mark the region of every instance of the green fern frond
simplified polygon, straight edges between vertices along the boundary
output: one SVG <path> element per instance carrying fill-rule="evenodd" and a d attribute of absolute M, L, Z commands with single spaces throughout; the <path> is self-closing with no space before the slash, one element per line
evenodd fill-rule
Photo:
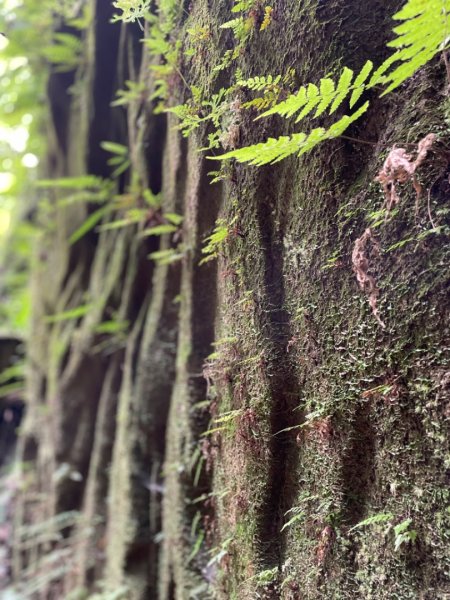
<path fill-rule="evenodd" d="M 293 94 L 286 99 L 275 106 L 270 110 L 264 113 L 258 117 L 258 119 L 269 116 L 273 114 L 277 114 L 286 118 L 290 118 L 297 112 L 306 104 L 307 100 L 307 87 L 301 87 L 296 94 Z"/>
<path fill-rule="evenodd" d="M 243 18 L 240 17 L 233 19 L 224 23 L 219 27 L 222 29 L 232 29 L 235 34 L 236 35 L 239 31 L 240 26 L 241 27 L 242 23 L 242 19 Z"/>
<path fill-rule="evenodd" d="M 291 136 L 282 136 L 278 138 L 270 138 L 265 142 L 242 148 L 232 151 L 218 157 L 210 157 L 208 158 L 225 160 L 234 158 L 239 162 L 247 162 L 256 166 L 261 166 L 269 163 L 271 164 L 299 151 L 307 136 L 303 133 L 298 133 Z"/>
<path fill-rule="evenodd" d="M 387 45 L 398 50 L 389 59 L 389 66 L 394 63 L 401 63 L 390 72 L 382 77 L 383 69 L 378 82 L 389 84 L 383 95 L 388 93 L 397 87 L 416 72 L 420 68 L 426 64 L 437 54 L 450 46 L 450 0 L 408 0 L 404 7 L 394 15 L 394 19 L 403 22 L 393 29 L 398 36 Z"/>
<path fill-rule="evenodd" d="M 274 115 L 290 118 L 294 116 L 296 124 L 308 117 L 317 118 L 323 115 L 333 115 L 345 101 L 353 110 L 364 92 L 380 84 L 387 85 L 384 94 L 388 93 L 414 74 L 420 67 L 426 64 L 437 54 L 450 46 L 450 0 L 407 0 L 404 6 L 393 18 L 403 22 L 393 30 L 398 36 L 387 45 L 397 50 L 375 70 L 373 64 L 369 59 L 357 74 L 350 68 L 344 67 L 337 81 L 329 77 L 322 78 L 318 84 L 308 83 L 282 101 L 278 100 L 281 95 L 280 89 L 286 82 L 281 76 L 259 76 L 244 80 L 241 73 L 237 76 L 237 87 L 264 93 L 262 97 L 241 104 L 243 108 L 255 108 L 265 111 L 257 119 Z M 314 148 L 318 143 L 342 135 L 348 126 L 359 118 L 370 106 L 367 102 L 352 114 L 345 115 L 327 129 L 316 127 L 309 134 L 302 132 L 270 139 L 255 145 L 234 150 L 212 159 L 223 160 L 232 158 L 258 166 L 275 163 L 293 154 L 300 155 Z M 248 21 L 242 16 L 223 24 L 222 28 L 231 28 L 240 40 Z M 254 6 L 255 0 L 235 0 L 233 12 L 241 13 Z"/>
<path fill-rule="evenodd" d="M 227 238 L 229 234 L 229 227 L 235 222 L 236 218 L 234 218 L 228 226 L 225 221 L 226 220 L 218 218 L 216 222 L 215 227 L 211 235 L 210 235 L 204 239 L 205 246 L 201 249 L 204 256 L 199 263 L 199 266 L 217 258 L 220 248 Z M 222 421 L 226 419 L 223 416 Z M 219 422 L 220 418 L 215 421 Z"/>
<path fill-rule="evenodd" d="M 253 6 L 254 2 L 254 0 L 235 0 L 235 5 L 231 8 L 231 12 L 235 13 L 240 12 L 242 12 L 248 10 Z"/>
<path fill-rule="evenodd" d="M 244 80 L 238 80 L 236 84 L 237 86 L 249 89 L 255 91 L 261 91 L 265 90 L 269 87 L 275 86 L 279 84 L 283 76 L 279 75 L 275 77 L 271 75 L 266 76 L 258 76 Z"/>
<path fill-rule="evenodd" d="M 245 109 L 254 108 L 258 111 L 266 110 L 273 106 L 278 101 L 279 95 L 278 93 L 269 91 L 265 93 L 263 97 L 258 97 L 242 104 L 242 108 Z"/>
<path fill-rule="evenodd" d="M 295 113 L 299 113 L 296 119 L 297 124 L 315 109 L 314 119 L 327 112 L 331 115 L 335 112 L 346 98 L 350 95 L 350 107 L 354 106 L 366 88 L 365 83 L 373 67 L 372 61 L 367 61 L 352 84 L 354 72 L 345 66 L 337 84 L 330 78 L 325 78 L 321 80 L 318 87 L 312 83 L 301 87 L 298 91 L 259 116 L 261 118 L 276 114 L 288 118 L 292 117 Z"/>
<path fill-rule="evenodd" d="M 247 109 L 254 108 L 260 112 L 267 110 L 277 104 L 282 93 L 288 92 L 292 89 L 295 73 L 295 69 L 290 69 L 283 75 L 256 76 L 248 79 L 242 79 L 242 73 L 238 73 L 236 87 L 250 90 L 256 92 L 263 92 L 263 96 L 258 97 L 243 103 L 242 108 Z"/>
<path fill-rule="evenodd" d="M 393 513 L 387 512 L 389 513 L 378 513 L 367 518 L 359 522 L 348 531 L 350 532 L 359 528 L 375 524 L 384 523 L 391 521 L 394 517 Z"/>
<path fill-rule="evenodd" d="M 300 156 L 311 150 L 321 142 L 338 137 L 346 130 L 351 123 L 355 121 L 367 110 L 369 104 L 367 101 L 360 109 L 351 115 L 345 115 L 328 129 L 320 127 L 313 129 L 308 135 L 302 132 L 293 134 L 290 136 L 282 136 L 278 138 L 270 138 L 265 142 L 231 151 L 223 155 L 216 157 L 208 157 L 214 160 L 224 160 L 235 158 L 238 162 L 249 163 L 256 166 L 261 166 L 267 164 L 273 164 L 282 160 L 294 154 Z"/>
<path fill-rule="evenodd" d="M 213 95 L 210 100 L 201 101 L 201 94 L 195 94 L 195 98 L 190 99 L 187 103 L 166 109 L 166 111 L 174 114 L 179 118 L 180 122 L 177 128 L 181 131 L 183 136 L 187 137 L 203 123 L 210 122 L 218 129 L 223 115 L 229 108 L 229 104 L 226 99 L 229 89 L 221 88 L 218 93 Z M 194 93 L 197 91 L 194 86 Z"/>
<path fill-rule="evenodd" d="M 124 22 L 133 22 L 137 20 L 145 17 L 149 10 L 150 4 L 150 0 L 118 0 L 113 2 L 113 6 L 118 9 L 122 11 L 122 15 L 116 15 L 113 17 L 113 21 L 120 20 Z"/>

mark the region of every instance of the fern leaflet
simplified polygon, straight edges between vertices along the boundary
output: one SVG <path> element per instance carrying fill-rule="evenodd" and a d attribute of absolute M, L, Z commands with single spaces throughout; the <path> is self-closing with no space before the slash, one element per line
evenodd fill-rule
<path fill-rule="evenodd" d="M 398 49 L 396 53 L 389 58 L 390 64 L 397 62 L 402 63 L 381 79 L 382 83 L 389 84 L 383 95 L 393 90 L 410 77 L 421 67 L 427 63 L 437 54 L 450 46 L 450 0 L 409 0 L 406 4 L 393 18 L 403 22 L 393 29 L 397 36 L 393 41 L 389 42 L 388 46 Z"/>
<path fill-rule="evenodd" d="M 244 87 L 251 90 L 256 91 L 261 91 L 265 90 L 269 87 L 278 85 L 281 80 L 281 75 L 274 77 L 271 75 L 266 76 L 258 76 L 244 80 L 238 80 L 236 85 L 239 87 Z"/>
<path fill-rule="evenodd" d="M 393 519 L 394 515 L 389 512 L 387 513 L 378 513 L 367 518 L 361 521 L 351 528 L 349 532 L 359 528 L 371 525 L 376 524 L 388 522 Z"/>

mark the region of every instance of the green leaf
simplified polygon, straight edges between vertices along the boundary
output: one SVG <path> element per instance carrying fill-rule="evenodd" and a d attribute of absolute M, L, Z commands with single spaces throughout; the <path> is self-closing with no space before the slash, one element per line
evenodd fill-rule
<path fill-rule="evenodd" d="M 369 59 L 365 64 L 353 83 L 353 91 L 349 103 L 350 109 L 354 106 L 364 92 L 365 88 L 364 84 L 369 76 L 373 68 L 373 63 Z"/>
<path fill-rule="evenodd" d="M 331 103 L 335 95 L 335 85 L 332 79 L 326 78 L 321 80 L 320 85 L 320 92 L 321 100 L 319 105 L 314 116 L 316 118 L 325 112 L 325 111 Z"/>
<path fill-rule="evenodd" d="M 108 205 L 99 209 L 90 215 L 76 231 L 70 236 L 69 240 L 69 244 L 72 245 L 80 239 L 96 226 L 101 220 L 111 209 Z"/>
<path fill-rule="evenodd" d="M 81 305 L 72 309 L 59 313 L 49 316 L 45 317 L 45 322 L 50 323 L 56 323 L 69 320 L 76 319 L 80 318 L 84 316 L 92 309 L 94 305 L 90 302 L 89 304 Z"/>
<path fill-rule="evenodd" d="M 184 254 L 176 249 L 170 248 L 171 249 L 160 250 L 149 254 L 148 257 L 153 260 L 160 265 L 165 265 L 174 263 L 179 261 L 183 258 Z"/>
<path fill-rule="evenodd" d="M 120 20 L 126 23 L 129 22 L 133 22 L 139 19 L 144 18 L 149 10 L 150 6 L 150 0 L 117 0 L 113 2 L 113 6 L 123 12 L 119 15 L 116 15 L 113 19 L 113 21 Z"/>
<path fill-rule="evenodd" d="M 347 96 L 349 92 L 351 83 L 353 78 L 353 71 L 346 67 L 344 67 L 337 86 L 336 91 L 336 96 L 334 100 L 330 110 L 330 114 L 333 114 Z"/>
<path fill-rule="evenodd" d="M 171 223 L 178 226 L 179 225 L 183 222 L 183 216 L 176 213 L 165 213 L 164 212 L 163 217 Z"/>
<path fill-rule="evenodd" d="M 121 219 L 110 222 L 112 223 L 107 223 L 102 225 L 98 227 L 98 231 L 114 230 L 126 227 L 131 225 L 135 225 L 137 221 L 133 219 L 125 218 Z"/>
<path fill-rule="evenodd" d="M 223 415 L 214 419 L 214 423 L 217 424 L 222 423 L 220 424 L 233 422 L 238 416 L 242 414 L 242 410 L 240 409 L 236 409 L 238 410 L 233 410 L 223 414 Z"/>
<path fill-rule="evenodd" d="M 0 386 L 0 398 L 8 397 L 9 396 L 14 393 L 22 391 L 24 388 L 24 383 L 23 381 L 19 381 L 17 382 L 12 382 L 14 383 L 7 384 Z"/>
<path fill-rule="evenodd" d="M 112 178 L 116 178 L 119 176 L 129 168 L 131 164 L 131 160 L 126 159 L 112 172 L 111 176 Z"/>
<path fill-rule="evenodd" d="M 122 156 L 127 156 L 128 154 L 128 147 L 124 145 L 114 142 L 108 141 L 104 141 L 100 143 L 101 148 L 105 150 L 110 153 L 115 154 Z"/>
<path fill-rule="evenodd" d="M 23 378 L 25 371 L 25 363 L 21 362 L 14 365 L 3 370 L 0 374 L 0 385 L 12 379 Z"/>
<path fill-rule="evenodd" d="M 302 520 L 305 518 L 305 514 L 303 511 L 297 514 L 296 514 L 283 525 L 280 531 L 281 532 L 288 528 L 297 522 Z"/>
<path fill-rule="evenodd" d="M 338 121 L 329 128 L 327 132 L 327 138 L 333 138 L 338 137 L 343 134 L 348 127 L 354 122 L 360 118 L 367 110 L 369 106 L 369 102 L 368 101 L 359 108 L 356 112 L 351 115 L 345 115 Z"/>
<path fill-rule="evenodd" d="M 394 526 L 394 533 L 397 535 L 404 532 L 408 529 L 412 522 L 412 518 L 409 518 Z"/>
<path fill-rule="evenodd" d="M 116 321 L 113 320 L 109 321 L 105 321 L 96 326 L 94 332 L 100 334 L 112 334 L 110 335 L 121 333 L 126 331 L 129 327 L 129 321 Z"/>
<path fill-rule="evenodd" d="M 141 234 L 142 237 L 153 236 L 151 235 L 158 236 L 169 233 L 173 233 L 178 230 L 177 226 L 169 224 L 162 224 L 143 230 Z"/>
<path fill-rule="evenodd" d="M 383 95 L 388 93 L 396 88 L 409 78 L 419 69 L 430 61 L 435 55 L 444 50 L 450 45 L 450 0 L 408 0 L 401 10 L 394 15 L 393 19 L 403 22 L 394 28 L 396 37 L 387 45 L 398 50 L 380 66 L 378 77 L 382 74 L 384 82 L 389 84 Z M 389 72 L 389 68 L 396 62 L 402 63 Z"/>
<path fill-rule="evenodd" d="M 307 87 L 301 87 L 296 94 L 289 96 L 289 98 L 284 101 L 277 104 L 269 110 L 261 114 L 256 120 L 265 117 L 275 114 L 288 118 L 297 112 L 306 104 L 308 100 L 307 95 Z"/>
<path fill-rule="evenodd" d="M 52 179 L 42 179 L 37 182 L 37 187 L 50 188 L 64 188 L 75 189 L 98 188 L 104 187 L 108 182 L 108 181 L 93 175 L 83 175 L 83 176 Z"/>
<path fill-rule="evenodd" d="M 207 157 L 213 160 L 227 160 L 234 157 L 238 162 L 247 162 L 256 166 L 277 162 L 299 151 L 307 136 L 303 133 L 298 133 L 291 136 L 282 136 L 278 138 L 270 138 L 265 142 L 231 151 L 223 155 L 212 157 Z"/>
<path fill-rule="evenodd" d="M 190 554 L 187 559 L 188 564 L 193 560 L 200 550 L 202 544 L 204 539 L 205 535 L 204 531 L 200 531 Z"/>
<path fill-rule="evenodd" d="M 387 513 L 378 513 L 369 517 L 358 523 L 349 530 L 349 532 L 359 528 L 369 526 L 374 524 L 383 523 L 387 522 L 393 519 L 394 515 L 389 512 Z"/>
<path fill-rule="evenodd" d="M 160 208 L 162 198 L 161 193 L 157 194 L 153 194 L 153 192 L 149 189 L 145 189 L 142 193 L 144 199 L 147 205 L 151 207 L 156 209 Z"/>
<path fill-rule="evenodd" d="M 318 87 L 314 84 L 310 83 L 307 88 L 307 102 L 306 104 L 298 116 L 295 122 L 298 123 L 314 109 L 320 102 L 321 98 Z"/>

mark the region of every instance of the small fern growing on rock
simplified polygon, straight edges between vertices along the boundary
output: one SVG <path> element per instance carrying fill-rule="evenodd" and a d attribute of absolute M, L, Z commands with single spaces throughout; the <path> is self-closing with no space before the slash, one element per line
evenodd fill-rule
<path fill-rule="evenodd" d="M 263 93 L 262 95 L 246 102 L 242 103 L 242 108 L 246 109 L 253 108 L 259 111 L 267 110 L 277 104 L 280 100 L 280 96 L 285 95 L 290 92 L 293 86 L 295 71 L 294 69 L 289 69 L 284 76 L 280 74 L 276 76 L 269 75 L 267 76 L 257 76 L 245 80 L 238 76 L 235 88 L 246 89 L 255 92 Z"/>

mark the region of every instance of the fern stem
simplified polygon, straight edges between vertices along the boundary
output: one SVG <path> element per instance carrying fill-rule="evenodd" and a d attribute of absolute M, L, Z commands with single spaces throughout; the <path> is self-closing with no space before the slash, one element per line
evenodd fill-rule
<path fill-rule="evenodd" d="M 348 136 L 344 135 L 340 135 L 342 136 L 338 136 L 342 139 L 345 139 L 356 143 L 360 143 L 373 146 L 377 146 L 377 143 L 364 140 L 355 138 Z"/>
<path fill-rule="evenodd" d="M 373 142 L 365 140 L 359 139 L 344 135 L 340 135 L 337 139 L 346 139 L 353 142 L 358 143 L 360 143 L 373 146 L 382 147 L 390 147 L 390 145 L 388 144 L 383 144 L 379 145 L 377 142 Z M 414 143 L 410 143 L 406 142 L 402 143 L 402 147 L 404 146 L 408 146 L 416 148 L 418 144 Z"/>

